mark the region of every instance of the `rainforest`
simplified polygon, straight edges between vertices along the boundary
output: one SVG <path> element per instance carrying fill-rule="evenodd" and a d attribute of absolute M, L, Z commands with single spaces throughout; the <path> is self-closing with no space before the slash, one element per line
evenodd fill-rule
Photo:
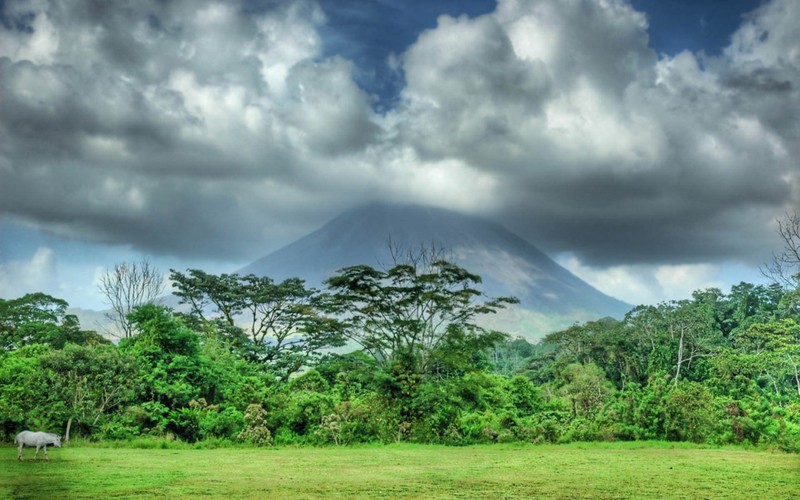
<path fill-rule="evenodd" d="M 694 292 L 691 299 L 634 307 L 623 317 L 584 322 L 549 334 L 535 343 L 481 327 L 479 319 L 516 302 L 513 297 L 489 298 L 480 293 L 480 277 L 446 260 L 422 260 L 379 270 L 366 265 L 345 268 L 327 280 L 325 290 L 308 289 L 299 278 L 277 282 L 265 277 L 209 274 L 197 269 L 171 272 L 175 307 L 151 302 L 138 305 L 122 318 L 130 332 L 112 341 L 97 332 L 84 330 L 65 301 L 39 292 L 0 302 L 0 440 L 9 441 L 22 429 L 43 430 L 90 442 L 167 441 L 253 447 L 292 445 L 334 446 L 400 442 L 460 445 L 491 443 L 553 443 L 655 440 L 722 445 L 731 444 L 798 452 L 800 444 L 800 292 L 777 285 L 736 284 L 727 294 L 713 288 Z"/>

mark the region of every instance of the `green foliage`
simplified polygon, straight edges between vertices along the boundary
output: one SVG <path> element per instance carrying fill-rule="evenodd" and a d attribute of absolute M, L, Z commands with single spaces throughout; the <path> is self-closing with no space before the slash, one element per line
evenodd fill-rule
<path fill-rule="evenodd" d="M 315 366 L 315 370 L 326 380 L 339 399 L 344 400 L 356 398 L 365 393 L 374 391 L 378 386 L 378 382 L 386 379 L 386 375 L 378 366 L 374 359 L 360 351 L 355 351 L 344 355 L 328 354 Z"/>
<path fill-rule="evenodd" d="M 700 383 L 688 381 L 684 381 L 669 390 L 664 399 L 664 411 L 665 415 L 664 430 L 666 439 L 676 441 L 690 441 L 698 443 L 702 443 L 719 434 L 717 427 L 721 417 L 720 409 L 715 403 L 710 391 Z"/>
<path fill-rule="evenodd" d="M 291 383 L 291 388 L 294 390 L 302 390 L 323 393 L 329 389 L 329 382 L 316 370 L 312 369 L 294 379 Z"/>
<path fill-rule="evenodd" d="M 77 316 L 66 314 L 67 302 L 42 293 L 32 293 L 16 299 L 6 300 L 0 298 L 0 351 L 12 351 L 31 344 L 47 344 L 61 350 L 68 342 L 83 345 L 111 344 L 110 342 L 94 332 L 81 330 Z"/>
<path fill-rule="evenodd" d="M 63 404 L 50 405 L 52 400 L 48 391 L 45 374 L 41 366 L 41 358 L 52 350 L 47 346 L 35 344 L 7 353 L 0 353 L 0 429 L 2 433 L 1 440 L 10 441 L 23 428 L 58 429 L 57 420 L 52 417 L 63 409 Z"/>
<path fill-rule="evenodd" d="M 607 380 L 603 371 L 595 363 L 584 364 L 575 363 L 566 367 L 564 371 L 564 377 L 566 384 L 560 388 L 561 394 L 570 401 L 573 415 L 584 418 L 592 418 L 597 415 L 613 392 L 613 387 Z"/>
<path fill-rule="evenodd" d="M 183 323 L 173 315 L 171 310 L 167 307 L 149 304 L 136 308 L 129 318 L 137 333 L 132 339 L 126 339 L 120 342 L 120 347 L 128 349 L 152 361 L 171 356 L 182 356 L 193 357 L 197 355 L 200 345 L 197 335 L 191 330 L 185 327 Z"/>
<path fill-rule="evenodd" d="M 328 313 L 339 317 L 342 331 L 346 337 L 357 343 L 384 368 L 390 367 L 401 357 L 404 364 L 415 373 L 428 375 L 439 371 L 462 370 L 475 354 L 494 345 L 501 338 L 494 332 L 488 332 L 476 325 L 475 317 L 482 314 L 490 314 L 510 303 L 516 303 L 517 299 L 504 297 L 479 301 L 482 295 L 475 287 L 481 278 L 456 265 L 444 260 L 427 261 L 422 259 L 381 271 L 365 265 L 344 268 L 326 281 L 330 293 L 321 296 L 320 307 Z"/>
<path fill-rule="evenodd" d="M 214 438 L 230 439 L 237 438 L 246 430 L 252 431 L 249 427 L 245 430 L 245 426 L 250 424 L 246 418 L 247 413 L 243 413 L 232 407 L 222 407 L 218 405 L 210 405 L 202 398 L 190 402 L 188 406 L 170 412 L 168 429 L 183 440 L 191 443 L 201 440 L 210 440 Z"/>
<path fill-rule="evenodd" d="M 110 345 L 102 345 L 95 347 L 87 347 L 68 343 L 63 349 L 50 351 L 40 358 L 41 367 L 46 371 L 46 377 L 51 398 L 64 403 L 67 422 L 64 440 L 69 441 L 70 433 L 73 422 L 81 426 L 88 435 L 102 418 L 133 398 L 135 381 L 138 369 L 134 359 Z"/>
<path fill-rule="evenodd" d="M 363 266 L 345 269 L 330 281 L 331 293 L 318 300 L 297 280 L 280 284 L 254 278 L 193 272 L 177 276 L 185 302 L 198 309 L 188 316 L 154 304 L 138 307 L 128 317 L 134 335 L 115 346 L 82 329 L 75 318 L 65 314 L 66 302 L 39 293 L 0 303 L 0 438 L 8 439 L 24 428 L 79 435 L 86 439 L 128 440 L 146 447 L 179 447 L 181 442 L 216 448 L 237 443 L 260 446 L 302 444 L 339 446 L 359 443 L 407 441 L 453 445 L 513 442 L 548 443 L 655 439 L 713 444 L 742 444 L 797 452 L 800 445 L 800 331 L 797 292 L 742 283 L 726 295 L 715 288 L 694 293 L 692 299 L 634 308 L 621 322 L 607 317 L 551 333 L 537 346 L 474 326 L 475 316 L 501 307 L 506 300 L 484 300 L 474 287 L 480 279 L 458 267 L 439 261 L 422 266 L 402 265 L 383 272 Z M 246 332 L 227 320 L 247 313 L 256 303 L 268 309 L 278 293 L 287 293 L 294 306 L 268 310 L 288 317 L 270 322 L 257 314 L 255 328 Z M 344 354 L 318 351 L 324 340 L 345 331 L 365 349 Z M 205 302 L 216 304 L 222 317 L 202 318 Z M 337 321 L 325 317 L 317 307 L 339 316 Z M 294 332 L 307 334 L 295 344 Z M 282 327 L 292 331 L 280 340 Z"/>
<path fill-rule="evenodd" d="M 136 358 L 140 365 L 141 382 L 138 388 L 142 398 L 154 402 L 158 402 L 169 408 L 180 408 L 188 405 L 191 400 L 208 397 L 213 400 L 215 386 L 209 372 L 207 360 L 200 356 L 200 344 L 197 335 L 189 329 L 165 307 L 150 304 L 136 308 L 129 318 L 137 334 L 120 342 L 120 349 Z"/>
<path fill-rule="evenodd" d="M 218 322 L 217 330 L 225 335 L 237 351 L 247 353 L 251 360 L 262 363 L 284 380 L 300 370 L 318 356 L 321 349 L 340 346 L 344 343 L 336 323 L 319 314 L 315 304 L 316 290 L 306 288 L 304 281 L 298 278 L 291 278 L 276 284 L 271 278 L 252 275 L 242 276 L 231 274 L 213 275 L 191 268 L 186 275 L 172 269 L 171 278 L 176 289 L 175 294 L 183 303 L 191 307 L 191 322 L 204 329 L 211 323 Z M 223 321 L 217 321 L 206 317 L 206 309 L 211 305 L 215 306 Z M 242 329 L 238 324 L 247 324 L 246 329 Z"/>
<path fill-rule="evenodd" d="M 527 359 L 532 357 L 537 353 L 537 349 L 541 347 L 541 344 L 537 345 L 531 344 L 521 336 L 513 340 L 507 339 L 503 342 L 497 342 L 489 352 L 490 364 L 490 368 L 493 372 L 508 376 L 512 376 L 522 369 Z"/>
<path fill-rule="evenodd" d="M 509 402 L 520 415 L 529 415 L 537 412 L 541 410 L 543 406 L 543 401 L 541 391 L 527 378 L 520 376 L 516 376 L 511 378 L 507 385 Z"/>

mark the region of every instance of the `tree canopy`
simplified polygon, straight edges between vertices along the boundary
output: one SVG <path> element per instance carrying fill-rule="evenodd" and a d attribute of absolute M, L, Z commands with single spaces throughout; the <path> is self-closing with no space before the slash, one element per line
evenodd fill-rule
<path fill-rule="evenodd" d="M 173 439 L 267 446 L 271 444 L 342 444 L 404 440 L 446 444 L 656 439 L 764 446 L 800 452 L 800 293 L 797 289 L 741 283 L 725 293 L 717 289 L 698 290 L 688 299 L 635 307 L 622 318 L 600 318 L 548 334 L 536 344 L 481 327 L 481 318 L 515 302 L 513 298 L 487 298 L 480 292 L 480 277 L 443 259 L 397 263 L 384 271 L 367 266 L 348 267 L 331 276 L 323 293 L 309 288 L 299 278 L 276 282 L 267 277 L 210 274 L 199 270 L 171 273 L 183 312 L 151 303 L 137 306 L 126 316 L 131 335 L 114 344 L 82 328 L 65 301 L 41 293 L 0 301 L 0 436 L 7 439 L 23 428 L 35 427 L 96 439 Z"/>
<path fill-rule="evenodd" d="M 399 264 L 383 272 L 364 265 L 345 268 L 326 281 L 329 291 L 320 302 L 325 311 L 339 317 L 345 335 L 364 349 L 382 366 L 389 366 L 401 353 L 413 362 L 417 373 L 429 373 L 450 354 L 473 345 L 480 348 L 482 339 L 489 339 L 483 347 L 487 347 L 500 339 L 496 335 L 479 326 L 476 321 L 479 316 L 493 313 L 507 304 L 517 303 L 516 299 L 508 297 L 485 299 L 476 287 L 481 281 L 480 277 L 448 261 L 436 260 L 429 265 Z"/>

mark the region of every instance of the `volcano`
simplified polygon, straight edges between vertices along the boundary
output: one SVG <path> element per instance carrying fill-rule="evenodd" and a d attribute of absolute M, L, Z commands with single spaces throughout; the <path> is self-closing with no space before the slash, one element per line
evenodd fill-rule
<path fill-rule="evenodd" d="M 242 268 L 238 273 L 272 277 L 276 281 L 299 276 L 311 287 L 324 288 L 323 281 L 344 267 L 363 264 L 378 268 L 391 267 L 393 260 L 389 242 L 404 249 L 435 248 L 442 250 L 449 259 L 482 278 L 480 289 L 489 297 L 514 296 L 521 302 L 497 314 L 482 318 L 483 325 L 534 341 L 552 331 L 570 326 L 576 322 L 624 315 L 632 306 L 602 293 L 562 267 L 531 244 L 499 224 L 482 218 L 433 207 L 376 203 L 348 211 L 331 220 L 319 229 L 272 253 Z"/>

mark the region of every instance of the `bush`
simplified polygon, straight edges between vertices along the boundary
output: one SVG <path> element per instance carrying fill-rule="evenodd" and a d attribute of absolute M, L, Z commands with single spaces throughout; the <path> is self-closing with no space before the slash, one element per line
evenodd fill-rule
<path fill-rule="evenodd" d="M 719 422 L 723 420 L 721 412 L 715 407 L 713 398 L 709 390 L 701 384 L 694 382 L 682 381 L 669 392 L 664 400 L 665 420 L 665 437 L 672 441 L 691 441 L 697 443 L 708 442 L 712 437 L 720 434 Z"/>
<path fill-rule="evenodd" d="M 245 425 L 244 414 L 233 407 L 227 407 L 219 411 L 208 411 L 200 423 L 201 436 L 204 440 L 213 439 L 233 439 L 239 434 Z"/>
<path fill-rule="evenodd" d="M 244 427 L 236 437 L 236 440 L 258 446 L 271 446 L 273 442 L 272 434 L 267 426 L 267 413 L 259 404 L 250 404 L 243 415 Z"/>
<path fill-rule="evenodd" d="M 105 426 L 112 432 L 121 435 L 140 436 L 140 435 L 163 436 L 166 434 L 170 421 L 169 417 L 170 411 L 165 405 L 157 402 L 145 402 L 137 405 L 133 405 L 128 407 L 118 415 L 110 422 Z"/>

